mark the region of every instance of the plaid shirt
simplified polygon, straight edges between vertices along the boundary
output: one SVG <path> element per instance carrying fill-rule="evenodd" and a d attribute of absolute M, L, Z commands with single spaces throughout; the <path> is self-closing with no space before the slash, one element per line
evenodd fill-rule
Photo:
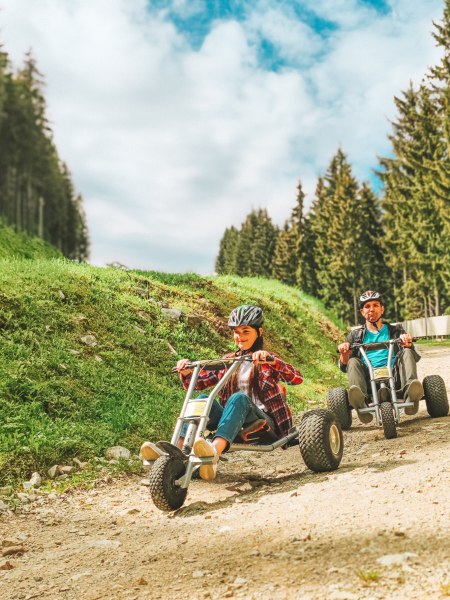
<path fill-rule="evenodd" d="M 303 379 L 299 370 L 284 361 L 278 356 L 271 353 L 275 359 L 273 363 L 259 363 L 259 382 L 260 394 L 259 399 L 265 408 L 265 412 L 272 418 L 277 428 L 277 432 L 281 437 L 286 436 L 292 426 L 292 416 L 290 408 L 286 401 L 286 391 L 280 381 L 293 385 L 301 384 Z M 202 390 L 216 385 L 225 373 L 226 369 L 219 371 L 212 371 L 204 370 L 200 372 L 196 384 L 196 390 Z M 231 394 L 230 383 L 229 381 L 219 393 L 220 402 L 224 407 Z M 187 390 L 191 379 L 191 373 L 180 377 L 184 386 Z M 223 358 L 233 358 L 236 354 L 227 354 Z"/>

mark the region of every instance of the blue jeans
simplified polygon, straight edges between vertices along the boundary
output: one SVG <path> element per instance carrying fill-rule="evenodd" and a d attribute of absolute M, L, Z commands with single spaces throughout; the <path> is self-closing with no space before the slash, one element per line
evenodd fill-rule
<path fill-rule="evenodd" d="M 213 401 L 210 412 L 207 428 L 210 430 L 215 430 L 214 438 L 221 437 L 231 444 L 237 436 L 241 428 L 259 419 L 265 419 L 268 423 L 272 431 L 275 431 L 275 426 L 273 420 L 262 410 L 253 403 L 248 396 L 241 392 L 235 392 L 228 400 L 224 408 L 217 400 Z M 187 423 L 184 423 L 180 436 L 185 436 L 187 428 Z M 203 398 L 208 397 L 202 393 L 198 398 Z"/>

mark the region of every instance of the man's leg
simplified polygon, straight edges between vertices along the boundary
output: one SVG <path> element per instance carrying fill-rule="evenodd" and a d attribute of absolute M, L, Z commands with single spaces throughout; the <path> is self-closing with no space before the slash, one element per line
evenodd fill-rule
<path fill-rule="evenodd" d="M 356 410 L 366 407 L 366 399 L 368 395 L 368 370 L 364 363 L 359 359 L 354 357 L 349 360 L 347 367 L 347 372 L 349 384 L 349 389 L 348 394 L 349 404 Z M 372 421 L 373 417 L 372 413 L 358 413 L 359 420 L 364 423 L 368 423 Z"/>
<path fill-rule="evenodd" d="M 396 356 L 396 368 L 405 401 L 410 401 L 414 403 L 414 406 L 405 408 L 405 414 L 412 415 L 416 414 L 418 411 L 420 399 L 424 396 L 424 392 L 422 384 L 417 377 L 417 355 L 413 349 L 405 348 Z"/>

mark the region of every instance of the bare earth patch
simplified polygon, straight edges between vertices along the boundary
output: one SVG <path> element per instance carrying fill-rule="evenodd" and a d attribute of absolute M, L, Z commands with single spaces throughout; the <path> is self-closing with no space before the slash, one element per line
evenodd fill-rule
<path fill-rule="evenodd" d="M 3 516 L 0 525 L 3 557 L 0 561 L 0 598 L 5 599 L 113 599 L 174 598 L 335 599 L 388 598 L 398 599 L 441 598 L 450 597 L 450 417 L 429 419 L 424 404 L 416 417 L 404 417 L 395 440 L 385 440 L 379 428 L 357 423 L 345 435 L 344 458 L 337 472 L 316 475 L 307 470 L 296 447 L 266 455 L 236 453 L 220 464 L 217 481 L 210 483 L 195 480 L 190 486 L 185 509 L 170 515 L 160 513 L 152 504 L 139 476 L 102 485 L 93 490 L 67 493 L 54 500 L 42 499 L 17 514 Z M 441 374 L 450 393 L 450 348 L 424 348 L 419 375 Z M 21 544 L 22 550 L 8 555 L 8 541 Z"/>

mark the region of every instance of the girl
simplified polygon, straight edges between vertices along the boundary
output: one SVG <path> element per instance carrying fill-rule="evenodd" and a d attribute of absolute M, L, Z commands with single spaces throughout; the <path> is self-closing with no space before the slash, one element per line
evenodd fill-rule
<path fill-rule="evenodd" d="M 292 415 L 285 397 L 285 390 L 280 381 L 293 385 L 302 383 L 303 379 L 299 370 L 284 361 L 278 356 L 263 349 L 263 312 L 261 308 L 253 305 L 243 305 L 236 308 L 229 314 L 228 325 L 232 331 L 237 350 L 233 353 L 224 355 L 224 359 L 250 354 L 252 361 L 243 362 L 225 387 L 219 393 L 220 403 L 216 401 L 212 404 L 208 426 L 209 430 L 216 431 L 211 442 L 203 438 L 196 439 L 193 449 L 197 457 L 213 457 L 212 464 L 202 465 L 199 470 L 200 477 L 207 480 L 215 479 L 219 455 L 225 452 L 244 426 L 247 430 L 249 425 L 258 421 L 259 427 L 271 432 L 278 439 L 286 435 L 292 427 Z M 195 388 L 201 390 L 214 386 L 226 372 L 225 368 L 220 371 L 201 370 Z M 177 362 L 177 369 L 184 387 L 188 389 L 192 373 L 191 369 L 185 369 L 190 359 L 183 359 Z M 141 448 L 141 457 L 147 460 L 155 460 L 159 455 L 158 449 L 151 442 L 145 442 Z"/>

